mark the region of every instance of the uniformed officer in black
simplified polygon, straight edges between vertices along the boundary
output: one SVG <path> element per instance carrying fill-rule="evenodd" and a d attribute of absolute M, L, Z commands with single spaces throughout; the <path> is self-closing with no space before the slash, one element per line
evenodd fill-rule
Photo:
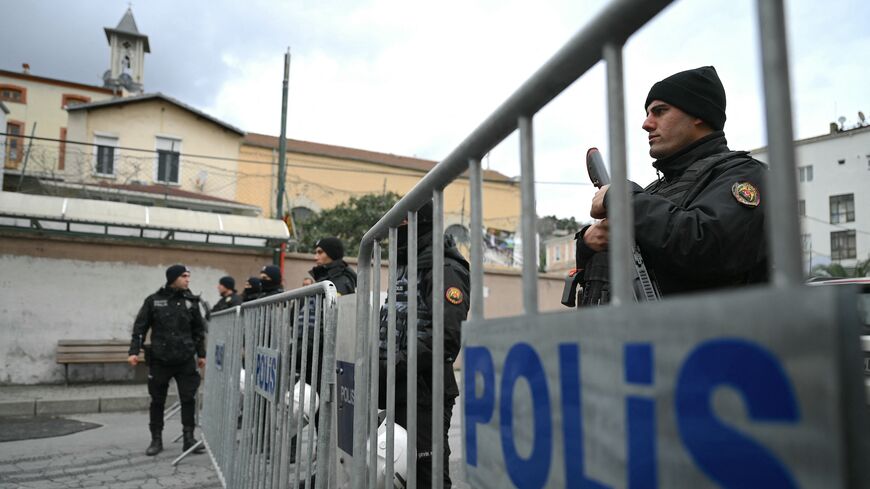
<path fill-rule="evenodd" d="M 235 281 L 233 277 L 229 276 L 224 276 L 219 281 L 217 288 L 220 298 L 213 307 L 211 312 L 215 312 L 231 308 L 242 304 L 242 299 L 238 294 L 235 288 Z"/>
<path fill-rule="evenodd" d="M 743 151 L 730 151 L 724 133 L 726 98 L 724 88 L 714 67 L 706 66 L 677 73 L 654 84 L 645 102 L 646 117 L 642 127 L 648 134 L 649 151 L 660 177 L 644 189 L 630 181 L 633 207 L 635 239 L 664 296 L 681 293 L 762 282 L 767 281 L 767 251 L 764 228 L 764 189 L 766 166 Z M 577 236 L 577 266 L 583 269 L 595 253 L 605 251 L 608 245 L 607 196 L 608 186 L 604 186 L 594 195 L 591 216 L 602 220 L 584 228 Z"/>
<path fill-rule="evenodd" d="M 453 407 L 459 392 L 453 371 L 453 364 L 459 354 L 461 343 L 461 323 L 468 317 L 470 284 L 469 264 L 457 249 L 451 236 L 444 235 L 444 289 L 437 294 L 444 303 L 444 358 L 433 359 L 433 331 L 432 312 L 433 288 L 432 207 L 431 201 L 418 211 L 418 290 L 410 293 L 417 293 L 418 319 L 416 336 L 418 357 L 417 386 L 417 488 L 431 488 L 432 476 L 432 400 L 433 360 L 444 362 L 444 428 L 443 479 L 445 489 L 452 486 L 449 474 L 449 457 L 451 452 L 448 441 L 448 432 L 451 422 Z M 396 326 L 397 344 L 396 365 L 396 422 L 407 429 L 407 342 L 410 335 L 407 331 L 408 293 L 407 242 L 407 224 L 399 226 L 397 243 Z M 380 372 L 379 404 L 383 409 L 386 405 L 387 304 L 380 311 Z"/>
<path fill-rule="evenodd" d="M 262 267 L 259 276 L 261 283 L 261 297 L 266 297 L 279 294 L 284 292 L 282 281 L 282 277 L 281 268 L 275 265 L 266 265 Z"/>
<path fill-rule="evenodd" d="M 129 354 L 129 363 L 134 366 L 138 363 L 138 355 L 143 346 L 146 335 L 151 330 L 151 345 L 145 356 L 149 365 L 148 388 L 151 397 L 149 425 L 153 440 L 145 453 L 150 456 L 158 454 L 162 449 L 162 437 L 164 408 L 170 379 L 175 379 L 181 404 L 181 418 L 183 429 L 183 450 L 185 451 L 197 443 L 194 438 L 195 418 L 195 395 L 200 382 L 198 369 L 205 366 L 206 351 L 204 341 L 206 329 L 199 307 L 200 298 L 189 291 L 190 271 L 185 265 L 177 264 L 166 269 L 166 285 L 146 298 L 135 320 Z"/>
<path fill-rule="evenodd" d="M 317 283 L 328 280 L 333 282 L 339 295 L 351 294 L 355 292 L 357 280 L 356 272 L 343 260 L 344 254 L 344 244 L 338 237 L 325 237 L 315 242 L 315 267 L 308 272 Z"/>

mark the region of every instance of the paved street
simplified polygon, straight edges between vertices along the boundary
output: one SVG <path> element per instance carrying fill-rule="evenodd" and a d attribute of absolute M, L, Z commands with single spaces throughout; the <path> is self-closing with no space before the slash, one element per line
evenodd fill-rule
<path fill-rule="evenodd" d="M 181 453 L 181 443 L 170 442 L 181 431 L 176 418 L 171 420 L 164 435 L 165 450 L 156 457 L 144 456 L 144 449 L 148 446 L 147 413 L 141 411 L 128 413 L 105 413 L 72 415 L 66 416 L 74 420 L 102 424 L 102 427 L 58 437 L 0 443 L 0 488 L 33 488 L 48 489 L 96 487 L 157 489 L 162 488 L 218 488 L 222 487 L 207 455 L 192 455 L 173 468 L 170 462 Z"/>
<path fill-rule="evenodd" d="M 176 419 L 169 421 L 164 436 L 164 451 L 154 458 L 143 455 L 149 441 L 146 411 L 124 413 L 101 413 L 66 415 L 67 419 L 103 425 L 101 427 L 63 436 L 0 443 L 0 489 L 25 488 L 49 489 L 99 487 L 126 489 L 138 488 L 149 489 L 190 488 L 204 489 L 221 487 L 208 455 L 191 455 L 173 468 L 171 461 L 181 453 L 181 443 L 171 443 L 172 438 L 181 432 Z M 455 487 L 459 489 L 468 487 L 459 480 L 461 450 L 459 414 L 455 412 L 450 432 L 451 445 L 454 449 L 449 461 Z"/>

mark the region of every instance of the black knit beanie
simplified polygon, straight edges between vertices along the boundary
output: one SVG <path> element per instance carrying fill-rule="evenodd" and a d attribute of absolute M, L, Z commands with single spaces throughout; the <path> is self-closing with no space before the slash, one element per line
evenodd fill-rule
<path fill-rule="evenodd" d="M 175 264 L 169 267 L 168 267 L 165 273 L 166 279 L 166 287 L 170 286 L 174 283 L 176 279 L 186 272 L 191 272 L 185 265 L 181 264 Z"/>
<path fill-rule="evenodd" d="M 693 116 L 700 118 L 708 124 L 715 130 L 723 130 L 726 119 L 726 93 L 715 69 L 712 65 L 680 72 L 672 75 L 654 84 L 650 90 L 644 105 L 645 112 L 653 100 L 660 100 L 670 104 Z"/>
<path fill-rule="evenodd" d="M 261 273 L 263 273 L 270 278 L 268 281 L 263 281 L 264 289 L 270 287 L 274 287 L 280 285 L 282 281 L 281 272 L 279 267 L 275 265 L 268 265 L 261 268 Z"/>
<path fill-rule="evenodd" d="M 221 285 L 228 289 L 235 291 L 235 281 L 233 277 L 229 276 L 225 276 L 220 278 L 219 283 Z"/>
<path fill-rule="evenodd" d="M 247 278 L 247 283 L 244 291 L 250 293 L 258 293 L 262 291 L 262 282 L 259 277 L 252 277 Z"/>
<path fill-rule="evenodd" d="M 341 240 L 336 237 L 328 237 L 318 240 L 315 244 L 315 249 L 319 247 L 333 260 L 338 260 L 344 258 L 344 246 Z"/>

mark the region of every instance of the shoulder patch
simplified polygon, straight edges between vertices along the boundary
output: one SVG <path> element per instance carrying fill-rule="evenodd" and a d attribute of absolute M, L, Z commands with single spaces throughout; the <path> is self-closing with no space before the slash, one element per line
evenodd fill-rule
<path fill-rule="evenodd" d="M 457 305 L 462 303 L 464 299 L 463 293 L 459 288 L 455 287 L 451 287 L 447 289 L 445 296 L 448 301 L 452 304 Z"/>
<path fill-rule="evenodd" d="M 739 204 L 749 207 L 757 207 L 760 203 L 760 195 L 757 189 L 750 182 L 735 182 L 732 186 L 732 194 Z"/>

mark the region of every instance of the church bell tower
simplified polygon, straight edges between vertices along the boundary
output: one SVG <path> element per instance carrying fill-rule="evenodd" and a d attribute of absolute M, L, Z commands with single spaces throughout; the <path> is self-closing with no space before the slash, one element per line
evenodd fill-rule
<path fill-rule="evenodd" d="M 129 7 L 116 28 L 104 28 L 111 49 L 110 60 L 110 69 L 103 74 L 104 86 L 120 93 L 136 95 L 143 92 L 144 59 L 145 53 L 150 53 L 149 41 L 147 36 L 140 33 L 137 28 L 131 9 Z"/>

